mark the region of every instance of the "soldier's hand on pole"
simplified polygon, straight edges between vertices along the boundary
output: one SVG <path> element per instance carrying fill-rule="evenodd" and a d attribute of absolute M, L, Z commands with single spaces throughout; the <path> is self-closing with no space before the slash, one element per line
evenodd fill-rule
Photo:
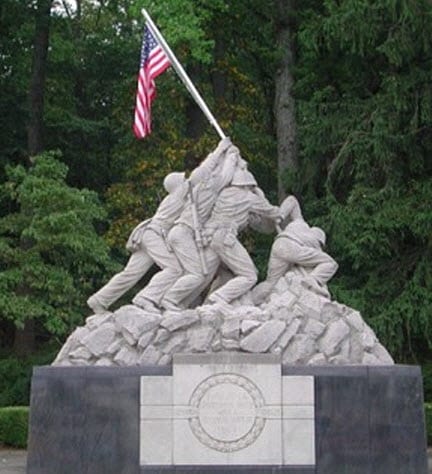
<path fill-rule="evenodd" d="M 230 138 L 231 137 L 226 137 L 222 139 L 221 139 L 219 143 L 219 145 L 221 148 L 221 152 L 223 152 L 227 150 L 231 145 L 232 147 L 232 142 Z"/>

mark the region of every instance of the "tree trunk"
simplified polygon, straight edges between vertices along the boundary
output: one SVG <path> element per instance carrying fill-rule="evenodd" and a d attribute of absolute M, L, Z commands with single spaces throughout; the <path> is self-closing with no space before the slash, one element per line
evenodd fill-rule
<path fill-rule="evenodd" d="M 276 125 L 278 168 L 278 196 L 281 201 L 286 195 L 283 183 L 283 176 L 288 171 L 296 171 L 298 165 L 297 156 L 297 137 L 295 113 L 295 102 L 292 93 L 294 83 L 293 72 L 294 59 L 293 22 L 294 0 L 276 0 L 275 4 L 276 8 L 276 39 L 278 48 L 281 55 L 275 78 L 275 102 L 274 106 Z"/>
<path fill-rule="evenodd" d="M 43 151 L 43 122 L 45 79 L 49 37 L 50 15 L 52 0 L 38 0 L 35 15 L 35 27 L 32 72 L 29 90 L 29 113 L 28 136 L 28 150 L 31 163 L 34 156 Z M 16 329 L 14 340 L 14 350 L 17 354 L 22 355 L 30 354 L 35 348 L 35 320 L 27 319 L 22 329 Z M 30 293 L 30 289 L 23 287 L 22 292 Z M 27 244 L 24 240 L 21 245 L 25 247 Z"/>
<path fill-rule="evenodd" d="M 24 327 L 21 329 L 16 328 L 15 332 L 14 343 L 14 353 L 19 356 L 25 356 L 31 354 L 35 349 L 35 322 L 33 319 L 25 320 Z"/>
<path fill-rule="evenodd" d="M 43 120 L 44 98 L 46 67 L 48 49 L 50 16 L 50 12 L 52 0 L 38 0 L 35 22 L 35 30 L 33 55 L 32 72 L 29 93 L 29 114 L 28 137 L 28 150 L 30 157 L 40 153 L 43 149 Z"/>

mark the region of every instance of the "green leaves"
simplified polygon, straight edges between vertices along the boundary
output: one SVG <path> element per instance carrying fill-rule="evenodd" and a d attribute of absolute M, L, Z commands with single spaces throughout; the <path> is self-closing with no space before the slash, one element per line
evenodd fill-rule
<path fill-rule="evenodd" d="M 18 327 L 22 327 L 27 319 L 38 319 L 49 333 L 63 335 L 80 321 L 84 300 L 96 282 L 100 281 L 105 272 L 111 272 L 114 268 L 109 256 L 109 248 L 95 232 L 94 223 L 105 218 L 105 214 L 94 192 L 68 187 L 65 182 L 67 167 L 57 159 L 61 156 L 58 152 L 48 152 L 38 156 L 28 171 L 22 167 L 8 168 L 8 180 L 2 187 L 3 198 L 15 203 L 16 211 L 0 219 L 0 317 L 11 321 Z"/>
<path fill-rule="evenodd" d="M 427 1 L 393 0 L 368 1 L 352 0 L 341 2 L 327 0 L 316 10 L 303 11 L 299 37 L 299 55 L 296 91 L 298 97 L 299 127 L 302 161 L 299 174 L 308 209 L 316 215 L 317 222 L 327 230 L 330 252 L 340 264 L 339 272 L 331 285 L 336 298 L 363 311 L 383 341 L 398 358 L 411 357 L 416 351 L 416 344 L 422 347 L 432 347 L 432 329 L 429 322 L 431 311 L 431 272 L 432 198 L 431 85 L 432 63 L 429 59 L 432 43 L 432 5 Z"/>
<path fill-rule="evenodd" d="M 211 19 L 211 15 L 206 4 L 211 2 L 194 2 L 191 0 L 179 0 L 168 2 L 156 2 L 143 0 L 135 3 L 133 11 L 137 19 L 144 25 L 145 21 L 141 13 L 141 8 L 146 8 L 153 20 L 155 22 L 172 49 L 175 49 L 180 52 L 178 56 L 181 62 L 185 53 L 191 56 L 195 59 L 205 64 L 210 64 L 212 57 L 211 52 L 214 45 L 214 41 L 208 38 L 204 28 L 205 22 Z M 225 8 L 225 2 L 213 2 L 216 9 Z"/>

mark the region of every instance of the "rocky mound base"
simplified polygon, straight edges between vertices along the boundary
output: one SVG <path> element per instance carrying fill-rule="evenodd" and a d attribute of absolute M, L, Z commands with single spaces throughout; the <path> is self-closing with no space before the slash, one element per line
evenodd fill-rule
<path fill-rule="evenodd" d="M 53 364 L 61 366 L 80 366 L 85 365 L 108 366 L 163 365 L 170 364 L 174 353 L 205 353 L 233 351 L 256 353 L 279 353 L 283 363 L 297 365 L 389 365 L 394 363 L 388 352 L 379 342 L 374 332 L 363 320 L 359 312 L 316 293 L 306 287 L 300 277 L 287 273 L 278 283 L 264 303 L 254 306 L 251 293 L 231 305 L 206 305 L 180 312 L 147 312 L 133 305 L 123 306 L 116 311 L 88 317 L 85 326 L 77 328 L 69 337 Z"/>

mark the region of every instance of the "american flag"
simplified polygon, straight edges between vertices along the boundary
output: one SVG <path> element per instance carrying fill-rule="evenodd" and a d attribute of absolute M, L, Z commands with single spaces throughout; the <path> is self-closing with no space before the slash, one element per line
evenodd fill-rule
<path fill-rule="evenodd" d="M 136 137 L 140 139 L 151 133 L 151 105 L 156 93 L 156 88 L 154 79 L 168 68 L 171 63 L 165 53 L 154 37 L 147 25 L 145 27 L 141 52 L 140 67 L 138 79 L 138 85 L 134 121 L 133 129 Z"/>

